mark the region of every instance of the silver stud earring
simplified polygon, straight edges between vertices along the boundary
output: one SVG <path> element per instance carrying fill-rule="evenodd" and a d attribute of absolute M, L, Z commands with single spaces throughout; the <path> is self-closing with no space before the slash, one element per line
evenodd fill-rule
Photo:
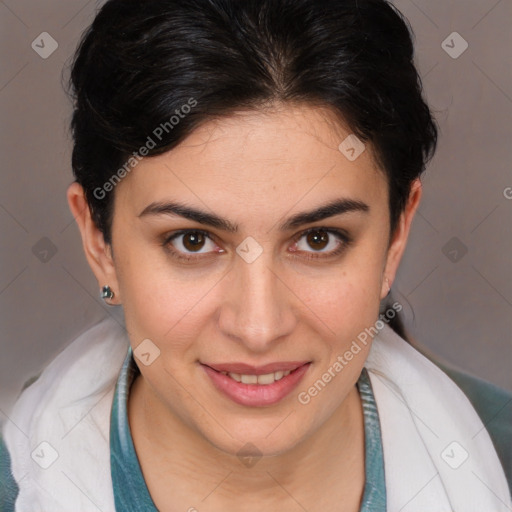
<path fill-rule="evenodd" d="M 102 287 L 101 296 L 102 299 L 111 299 L 113 298 L 115 294 L 111 288 L 107 285 L 106 285 Z"/>

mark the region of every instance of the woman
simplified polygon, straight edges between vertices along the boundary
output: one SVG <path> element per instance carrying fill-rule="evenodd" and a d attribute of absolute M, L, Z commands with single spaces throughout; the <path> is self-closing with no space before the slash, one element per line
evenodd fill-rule
<path fill-rule="evenodd" d="M 422 94 L 408 25 L 396 9 L 383 0 L 108 0 L 81 41 L 72 68 L 74 181 L 66 195 L 82 236 L 85 254 L 107 304 L 123 306 L 124 326 L 109 318 L 81 335 L 59 355 L 22 394 L 3 429 L 4 510 L 24 511 L 181 511 L 385 511 L 502 511 L 511 509 L 511 424 L 505 413 L 512 396 L 488 384 L 434 363 L 407 343 L 397 317 L 402 305 L 388 298 L 422 194 L 420 177 L 436 146 L 437 128 Z"/>

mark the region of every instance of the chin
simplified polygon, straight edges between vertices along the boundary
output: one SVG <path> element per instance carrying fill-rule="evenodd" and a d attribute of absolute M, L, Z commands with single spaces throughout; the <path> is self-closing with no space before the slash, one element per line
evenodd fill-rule
<path fill-rule="evenodd" d="M 246 457 L 249 458 L 253 457 L 257 459 L 263 456 L 271 457 L 281 455 L 291 450 L 307 437 L 306 431 L 298 435 L 291 429 L 292 425 L 288 424 L 288 420 L 281 422 L 282 420 L 268 422 L 262 422 L 261 427 L 255 427 L 253 419 L 251 422 L 251 427 L 246 428 L 245 422 L 239 425 L 235 423 L 230 423 L 229 433 L 233 435 L 232 437 L 222 429 L 215 436 L 207 435 L 205 437 L 208 442 L 216 448 L 228 455 L 240 458 L 243 464 Z"/>

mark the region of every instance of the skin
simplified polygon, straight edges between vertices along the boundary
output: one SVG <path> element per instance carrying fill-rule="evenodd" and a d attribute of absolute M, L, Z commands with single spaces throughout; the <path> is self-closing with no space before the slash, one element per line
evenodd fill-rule
<path fill-rule="evenodd" d="M 390 242 L 387 180 L 376 164 L 369 146 L 353 163 L 337 149 L 350 132 L 329 110 L 310 106 L 279 105 L 264 112 L 245 112 L 203 124 L 175 149 L 157 157 L 145 158 L 116 186 L 111 248 L 93 223 L 81 187 L 74 182 L 68 189 L 68 202 L 80 229 L 86 256 L 100 287 L 109 283 L 116 296 L 109 302 L 123 306 L 132 349 L 148 338 L 160 349 L 160 356 L 147 367 L 135 358 L 142 375 L 134 381 L 129 398 L 129 422 L 139 461 L 152 498 L 159 510 L 221 510 L 260 511 L 266 505 L 270 510 L 301 511 L 333 510 L 343 501 L 345 511 L 358 511 L 364 487 L 364 428 L 362 408 L 356 384 L 371 344 L 362 350 L 307 406 L 298 402 L 297 394 L 308 389 L 349 347 L 358 334 L 378 320 L 379 302 L 386 296 L 393 281 L 408 238 L 410 226 L 422 196 L 419 179 L 413 183 L 407 204 Z M 244 362 L 255 365 L 292 360 L 313 361 L 298 388 L 274 406 L 250 407 L 236 404 L 215 389 L 199 362 Z M 239 227 L 236 234 L 173 215 L 138 216 L 150 202 L 174 200 L 223 217 Z M 368 212 L 351 211 L 281 233 L 278 226 L 295 213 L 309 211 L 340 197 L 368 204 Z M 163 245 L 166 237 L 180 229 L 203 229 L 213 236 L 195 251 L 185 235 L 168 244 L 178 252 L 198 258 L 187 263 L 173 258 Z M 345 230 L 353 241 L 347 245 L 333 233 L 324 247 L 309 244 L 304 231 L 312 227 Z M 235 250 L 250 235 L 264 250 L 256 260 L 248 264 Z M 236 453 L 250 441 L 263 455 L 253 467 L 243 465 Z M 341 243 L 344 248 L 339 256 L 329 256 Z"/>

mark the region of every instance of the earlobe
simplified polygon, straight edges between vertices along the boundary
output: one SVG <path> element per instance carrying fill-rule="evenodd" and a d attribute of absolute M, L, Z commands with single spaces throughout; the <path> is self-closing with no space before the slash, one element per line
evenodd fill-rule
<path fill-rule="evenodd" d="M 385 292 L 385 297 L 389 296 L 389 295 L 391 291 L 391 286 L 389 280 L 390 279 L 386 276 L 384 280 L 385 288 L 386 290 L 387 288 L 387 292 Z"/>
<path fill-rule="evenodd" d="M 91 268 L 97 279 L 99 288 L 102 289 L 107 284 L 115 293 L 116 299 L 119 299 L 119 288 L 111 249 L 110 245 L 106 244 L 104 238 L 103 233 L 97 227 L 92 219 L 91 212 L 84 193 L 83 187 L 77 182 L 73 182 L 68 188 L 67 193 L 68 204 L 72 214 L 76 221 L 80 231 L 82 243 L 86 258 Z"/>
<path fill-rule="evenodd" d="M 411 185 L 409 196 L 404 210 L 400 216 L 397 226 L 390 245 L 388 251 L 381 293 L 381 299 L 387 296 L 395 278 L 398 267 L 406 247 L 411 225 L 416 212 L 419 206 L 422 194 L 422 185 L 420 179 L 416 178 Z"/>

